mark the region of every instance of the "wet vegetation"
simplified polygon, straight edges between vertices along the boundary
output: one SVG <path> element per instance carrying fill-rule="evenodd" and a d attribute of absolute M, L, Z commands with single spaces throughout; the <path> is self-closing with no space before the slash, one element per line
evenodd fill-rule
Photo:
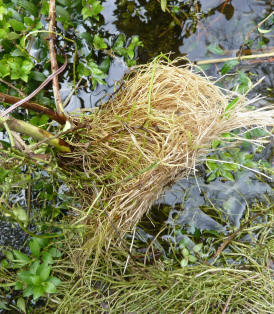
<path fill-rule="evenodd" d="M 75 165 L 75 172 L 68 171 L 73 161 L 57 152 L 81 137 L 81 123 L 75 126 L 65 113 L 55 110 L 56 98 L 56 83 L 43 89 L 32 99 L 6 116 L 5 110 L 37 88 L 56 69 L 50 69 L 53 62 L 52 41 L 59 67 L 68 60 L 67 68 L 59 77 L 61 87 L 59 93 L 65 110 L 74 117 L 79 108 L 85 109 L 89 118 L 94 107 L 108 99 L 113 92 L 121 87 L 120 80 L 129 67 L 147 62 L 162 53 L 171 53 L 169 59 L 185 55 L 209 75 L 218 77 L 217 86 L 251 97 L 257 93 L 264 94 L 252 106 L 257 108 L 270 107 L 273 97 L 273 4 L 269 1 L 252 1 L 248 4 L 238 1 L 136 1 L 56 0 L 56 29 L 50 28 L 49 9 L 54 1 L 34 0 L 0 1 L 0 96 L 1 100 L 0 179 L 0 313 L 18 312 L 25 313 L 75 313 L 81 312 L 116 313 L 140 312 L 165 313 L 269 313 L 274 311 L 273 302 L 273 181 L 273 129 L 255 127 L 250 130 L 239 129 L 221 134 L 221 138 L 211 143 L 210 152 L 201 162 L 195 174 L 172 183 L 137 225 L 121 239 L 123 232 L 111 224 L 112 231 L 117 240 L 102 248 L 100 255 L 86 240 L 99 228 L 100 220 L 95 221 L 94 217 L 106 218 L 104 211 L 108 203 L 102 202 L 103 190 Z M 53 134 L 62 141 L 53 146 L 48 144 L 48 138 Z M 234 108 L 239 98 L 235 97 L 227 107 L 226 116 Z M 250 90 L 265 75 L 264 81 Z M 76 133 L 68 133 L 69 128 L 75 128 Z"/>

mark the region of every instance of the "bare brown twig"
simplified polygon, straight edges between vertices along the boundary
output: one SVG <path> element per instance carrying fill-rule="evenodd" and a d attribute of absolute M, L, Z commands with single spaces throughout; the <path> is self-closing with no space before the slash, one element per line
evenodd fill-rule
<path fill-rule="evenodd" d="M 47 115 L 53 120 L 58 122 L 61 124 L 65 124 L 67 118 L 59 116 L 57 113 L 50 109 L 39 104 L 31 102 L 25 102 L 25 103 L 21 105 L 23 107 L 27 109 L 30 109 L 40 113 L 43 113 Z M 19 102 L 21 99 L 17 97 L 11 96 L 0 92 L 0 100 L 1 102 L 5 102 L 10 104 L 14 104 Z"/>
<path fill-rule="evenodd" d="M 55 10 L 56 4 L 55 0 L 50 0 L 49 7 L 49 28 L 48 26 L 49 34 L 49 52 L 52 72 L 53 72 L 57 71 L 58 67 L 57 60 L 56 61 L 55 42 L 56 38 L 55 31 Z M 61 97 L 59 87 L 59 83 L 58 76 L 53 77 L 53 90 L 55 102 L 57 113 L 60 117 L 65 117 L 62 100 Z"/>

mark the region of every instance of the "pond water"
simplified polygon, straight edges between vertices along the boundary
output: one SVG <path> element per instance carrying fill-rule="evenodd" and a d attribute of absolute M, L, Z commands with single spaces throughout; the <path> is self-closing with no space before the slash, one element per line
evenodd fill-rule
<path fill-rule="evenodd" d="M 192 62 L 220 57 L 233 57 L 238 55 L 241 50 L 243 54 L 258 54 L 268 51 L 273 51 L 273 33 L 259 34 L 255 26 L 265 17 L 273 11 L 272 1 L 241 0 L 225 1 L 211 0 L 193 1 L 194 5 L 188 5 L 188 1 L 169 1 L 170 4 L 178 4 L 180 13 L 174 13 L 176 19 L 167 12 L 161 12 L 158 1 L 118 1 L 108 0 L 102 2 L 105 8 L 103 12 L 104 20 L 99 29 L 101 34 L 111 42 L 122 32 L 129 38 L 136 34 L 145 45 L 138 50 L 138 63 L 145 63 L 160 53 L 167 53 L 172 52 L 171 58 L 186 55 Z M 224 182 L 219 179 L 209 184 L 205 182 L 203 174 L 197 180 L 193 177 L 179 181 L 169 188 L 163 197 L 155 203 L 154 211 L 167 205 L 172 208 L 164 219 L 171 226 L 178 225 L 201 229 L 212 229 L 224 232 L 232 225 L 238 227 L 248 204 L 256 199 L 265 200 L 274 193 L 270 182 L 259 180 L 254 173 L 246 171 L 233 182 Z M 127 68 L 122 58 L 115 58 L 111 64 L 107 84 L 92 91 L 90 86 L 81 87 L 76 95 L 72 96 L 71 100 L 66 109 L 72 111 L 78 108 L 90 108 L 96 106 L 105 95 L 112 93 L 114 84 L 122 78 Z M 252 72 L 252 80 L 256 81 L 265 75 L 265 79 L 253 93 L 259 93 L 266 97 L 260 104 L 270 103 L 273 99 L 273 59 L 258 59 L 241 62 L 236 68 L 247 73 Z M 11 228 L 10 231 L 1 228 L 0 246 L 10 244 L 16 247 L 24 242 L 25 238 Z M 206 73 L 219 78 L 222 63 L 207 66 Z M 213 218 L 205 209 L 211 204 L 222 210 L 222 216 Z M 270 145 L 256 158 L 264 158 L 269 161 L 274 157 Z M 63 81 L 61 93 L 64 100 L 71 91 L 71 85 Z M 210 46 L 218 45 L 225 51 L 222 56 L 213 53 L 209 50 Z M 228 80 L 224 82 L 226 87 L 231 87 L 232 82 Z"/>
<path fill-rule="evenodd" d="M 273 11 L 273 1 L 252 0 L 246 1 L 239 0 L 225 1 L 212 0 L 194 1 L 195 6 L 189 6 L 189 1 L 169 1 L 169 3 L 180 4 L 180 13 L 178 17 L 180 25 L 175 24 L 174 20 L 170 14 L 162 12 L 157 1 L 118 1 L 108 0 L 103 2 L 105 8 L 103 12 L 105 23 L 100 27 L 100 31 L 111 43 L 122 32 L 129 38 L 137 34 L 145 46 L 138 49 L 138 63 L 144 63 L 161 53 L 172 53 L 171 58 L 186 55 L 192 62 L 219 57 L 236 57 L 242 48 L 242 54 L 258 54 L 263 52 L 272 51 L 274 42 L 272 33 L 260 37 L 257 30 L 252 28 Z M 111 64 L 110 73 L 107 82 L 107 86 L 100 86 L 94 93 L 88 88 L 79 92 L 78 97 L 74 95 L 67 109 L 72 110 L 80 106 L 88 108 L 97 105 L 100 100 L 107 93 L 112 93 L 114 82 L 121 79 L 127 68 L 123 60 L 118 58 Z M 239 65 L 239 69 L 243 71 L 253 70 L 255 80 L 265 76 L 264 82 L 258 87 L 257 91 L 270 99 L 273 95 L 274 73 L 273 75 L 273 58 L 268 60 L 259 59 L 243 62 Z M 208 49 L 209 45 L 219 44 L 224 50 L 224 55 L 220 56 L 212 54 Z M 223 63 L 210 66 L 206 73 L 219 77 L 219 71 Z M 245 45 L 245 39 L 251 30 L 248 40 L 253 41 Z M 64 97 L 69 94 L 69 90 L 63 89 Z M 265 43 L 260 46 L 261 40 Z"/>

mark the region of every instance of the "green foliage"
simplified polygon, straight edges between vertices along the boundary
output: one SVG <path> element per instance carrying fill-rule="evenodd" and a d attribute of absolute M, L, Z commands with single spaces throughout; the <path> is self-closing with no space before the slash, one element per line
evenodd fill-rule
<path fill-rule="evenodd" d="M 0 215 L 6 215 L 16 221 L 28 232 L 28 226 L 31 225 L 33 232 L 42 233 L 56 233 L 56 228 L 61 228 L 54 220 L 62 217 L 63 213 L 72 203 L 73 199 L 70 194 L 64 183 L 65 177 L 59 170 L 55 161 L 45 161 L 32 159 L 28 159 L 26 155 L 21 154 L 16 151 L 9 151 L 9 146 L 0 150 L 0 191 L 2 196 L 2 200 L 0 208 Z M 32 192 L 33 198 L 28 198 L 28 204 L 25 202 L 21 203 L 12 201 L 15 198 L 21 198 L 22 190 Z M 37 119 L 39 116 L 33 116 L 32 123 L 44 124 L 48 117 L 44 115 Z M 47 146 L 40 146 L 35 153 L 43 153 L 47 152 Z"/>
<path fill-rule="evenodd" d="M 127 47 L 126 44 L 126 38 L 124 34 L 120 34 L 114 43 L 112 47 L 113 52 L 117 54 L 119 56 L 123 56 L 128 66 L 131 66 L 135 64 L 135 60 L 133 60 L 135 53 L 135 49 L 140 46 L 143 46 L 142 42 L 139 40 L 138 36 L 133 36 L 133 37 L 129 45 Z"/>
<path fill-rule="evenodd" d="M 31 85 L 26 86 L 26 94 L 33 90 L 31 86 L 35 81 L 40 82 L 46 79 L 46 75 L 36 68 L 37 61 L 47 70 L 49 57 L 48 53 L 47 32 L 36 32 L 44 27 L 41 22 L 41 15 L 47 18 L 49 8 L 48 1 L 42 0 L 35 3 L 25 0 L 17 0 L 4 2 L 0 0 L 0 44 L 2 47 L 0 54 L 0 78 L 4 78 L 7 80 L 18 80 L 22 87 L 22 81 L 26 83 L 31 81 Z M 76 40 L 75 45 L 80 51 L 84 45 L 84 40 L 88 45 L 89 54 L 84 55 L 75 51 L 74 66 L 79 77 L 86 77 L 91 83 L 92 88 L 95 89 L 98 84 L 106 84 L 106 79 L 110 65 L 111 58 L 118 56 L 123 57 L 129 66 L 136 64 L 134 60 L 136 49 L 142 45 L 137 36 L 132 37 L 131 42 L 124 36 L 118 39 L 114 45 L 114 49 L 109 45 L 110 41 L 108 37 L 104 34 L 99 34 L 99 21 L 103 19 L 101 13 L 104 7 L 102 6 L 101 1 L 89 0 L 79 0 L 75 1 L 59 0 L 56 6 L 56 21 L 60 23 L 63 27 L 64 31 L 61 35 L 76 33 L 76 29 L 80 24 L 82 28 L 86 28 L 88 32 L 82 32 L 80 35 L 81 41 Z M 93 23 L 93 36 L 90 35 L 90 30 L 86 27 L 90 22 Z M 32 47 L 38 51 L 35 58 L 31 55 Z M 35 118 L 31 123 L 39 125 Z M 76 57 L 78 57 L 78 61 L 76 64 Z M 61 38 L 57 34 L 57 39 Z M 66 41 L 68 38 L 62 37 Z M 20 14 L 17 12 L 20 8 Z M 111 49 L 112 53 L 108 54 Z"/>
<path fill-rule="evenodd" d="M 179 244 L 179 249 L 181 253 L 182 257 L 180 263 L 181 267 L 183 268 L 190 264 L 197 262 L 198 259 L 201 253 L 201 251 L 203 247 L 203 243 L 200 243 L 195 245 L 191 248 L 188 248 L 186 241 L 182 240 Z"/>
<path fill-rule="evenodd" d="M 17 279 L 15 285 L 15 290 L 23 290 L 23 297 L 27 297 L 32 296 L 33 301 L 43 296 L 57 292 L 57 286 L 61 284 L 61 280 L 51 275 L 52 271 L 52 268 L 56 258 L 60 258 L 62 254 L 53 241 L 50 243 L 48 239 L 32 238 L 29 242 L 28 246 L 32 254 L 28 255 L 17 250 L 8 251 L 4 251 L 5 259 L 1 261 L 2 267 L 15 270 L 17 274 Z M 21 299 L 17 305 L 19 308 L 24 306 L 24 301 Z"/>
<path fill-rule="evenodd" d="M 99 15 L 103 8 L 100 1 L 90 0 L 83 0 L 82 3 L 83 8 L 81 12 L 83 16 L 84 20 L 90 17 L 95 19 L 95 20 L 99 21 Z"/>
<path fill-rule="evenodd" d="M 257 169 L 261 169 L 261 161 L 254 161 L 254 153 L 250 153 L 252 144 L 249 141 L 245 142 L 244 139 L 255 139 L 260 137 L 269 136 L 268 132 L 261 128 L 257 128 L 250 131 L 246 132 L 241 136 L 243 140 L 240 147 L 230 147 L 226 149 L 228 143 L 234 141 L 235 134 L 231 133 L 224 133 L 222 136 L 224 140 L 214 141 L 213 140 L 212 147 L 214 149 L 218 147 L 223 149 L 208 157 L 206 163 L 207 170 L 206 171 L 208 176 L 207 178 L 207 182 L 212 181 L 219 177 L 227 180 L 234 181 L 235 175 L 240 173 L 244 168 Z M 228 105 L 227 109 L 228 113 L 237 100 L 237 97 Z M 269 169 L 269 164 L 267 163 L 264 165 Z"/>
<path fill-rule="evenodd" d="M 214 155 L 209 157 L 206 163 L 208 169 L 207 172 L 209 175 L 207 179 L 207 183 L 214 180 L 218 177 L 222 177 L 228 180 L 233 181 L 234 181 L 234 178 L 232 172 L 236 172 L 240 167 L 237 165 L 231 163 L 233 162 L 230 153 L 226 152 L 224 153 L 219 153 L 219 155 Z M 228 161 L 228 163 L 224 162 L 222 161 Z"/>
<path fill-rule="evenodd" d="M 226 74 L 231 70 L 237 65 L 239 64 L 239 61 L 237 60 L 230 60 L 226 62 L 225 62 L 222 67 L 221 69 L 221 73 L 222 75 Z"/>
<path fill-rule="evenodd" d="M 16 1 L 7 5 L 0 1 L 0 43 L 3 47 L 2 52 L 0 52 L 1 59 L 0 64 L 0 78 L 10 77 L 11 80 L 23 80 L 24 82 L 28 82 L 30 73 L 34 66 L 34 63 L 25 50 L 25 41 L 27 32 L 37 29 L 41 29 L 42 25 L 40 19 L 27 16 L 22 17 L 15 9 L 17 5 L 23 7 L 26 13 L 37 17 L 37 8 L 31 3 L 27 1 Z"/>

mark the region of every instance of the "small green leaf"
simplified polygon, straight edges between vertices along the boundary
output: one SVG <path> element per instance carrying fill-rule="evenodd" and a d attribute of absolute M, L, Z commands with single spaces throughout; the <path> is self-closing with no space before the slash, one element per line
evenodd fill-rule
<path fill-rule="evenodd" d="M 52 282 L 48 281 L 45 283 L 45 292 L 50 293 L 56 293 L 57 289 L 56 287 Z"/>
<path fill-rule="evenodd" d="M 41 281 L 46 281 L 48 278 L 50 274 L 51 268 L 52 267 L 47 264 L 48 263 L 43 262 L 39 267 L 38 266 L 37 273 L 40 277 Z"/>
<path fill-rule="evenodd" d="M 20 32 L 24 30 L 25 28 L 24 24 L 21 22 L 15 19 L 10 19 L 9 22 L 11 26 L 15 31 Z"/>
<path fill-rule="evenodd" d="M 184 257 L 186 257 L 190 254 L 189 253 L 188 249 L 184 247 L 182 250 L 182 253 Z"/>
<path fill-rule="evenodd" d="M 0 38 L 3 39 L 8 38 L 8 31 L 4 29 L 0 29 Z"/>
<path fill-rule="evenodd" d="M 4 60 L 0 60 L 0 77 L 4 78 L 5 77 L 9 75 L 10 73 L 10 68 L 6 61 Z"/>
<path fill-rule="evenodd" d="M 18 39 L 20 36 L 20 35 L 14 32 L 9 32 L 8 34 L 8 38 L 10 41 Z"/>
<path fill-rule="evenodd" d="M 50 248 L 49 252 L 52 256 L 57 258 L 62 256 L 62 253 L 57 248 L 53 247 L 51 248 Z"/>
<path fill-rule="evenodd" d="M 223 133 L 222 132 L 221 137 L 226 138 L 231 138 L 233 135 L 229 133 Z"/>
<path fill-rule="evenodd" d="M 189 262 L 192 262 L 193 263 L 197 261 L 197 258 L 195 256 L 191 255 L 189 255 L 188 258 Z"/>
<path fill-rule="evenodd" d="M 134 49 L 127 49 L 127 53 L 130 59 L 133 59 L 134 57 Z"/>
<path fill-rule="evenodd" d="M 17 301 L 17 303 L 16 303 L 18 308 L 24 313 L 26 313 L 26 304 L 24 298 L 20 297 Z"/>
<path fill-rule="evenodd" d="M 30 284 L 31 285 L 27 285 L 27 286 L 24 290 L 23 295 L 24 297 L 28 297 L 32 295 L 33 295 L 33 290 L 34 286 Z"/>
<path fill-rule="evenodd" d="M 70 20 L 71 17 L 70 16 L 69 12 L 64 8 L 62 6 L 56 5 L 56 17 L 60 18 L 64 20 Z"/>
<path fill-rule="evenodd" d="M 24 285 L 23 282 L 19 281 L 17 281 L 15 287 L 14 286 L 15 290 L 22 290 Z"/>
<path fill-rule="evenodd" d="M 224 170 L 229 171 L 237 171 L 240 167 L 239 165 L 235 164 L 228 163 L 224 163 L 223 166 Z"/>
<path fill-rule="evenodd" d="M 34 276 L 29 272 L 31 271 L 21 271 L 17 273 L 18 278 L 22 281 L 29 284 L 32 284 L 32 280 L 31 276 Z"/>
<path fill-rule="evenodd" d="M 230 110 L 233 110 L 235 107 L 235 105 L 239 99 L 239 97 L 234 98 L 227 106 L 226 105 L 225 112 L 226 112 Z"/>
<path fill-rule="evenodd" d="M 17 208 L 13 209 L 13 212 L 16 218 L 21 221 L 24 222 L 25 222 L 29 219 L 28 218 L 26 211 L 22 208 L 18 207 L 20 208 Z"/>
<path fill-rule="evenodd" d="M 224 51 L 218 44 L 212 44 L 208 46 L 207 49 L 209 51 L 214 54 L 220 55 L 224 55 L 225 52 Z"/>
<path fill-rule="evenodd" d="M 34 66 L 32 62 L 28 60 L 23 60 L 22 65 L 21 67 L 23 72 L 27 74 L 30 72 L 33 67 Z"/>
<path fill-rule="evenodd" d="M 35 116 L 31 118 L 29 122 L 33 125 L 38 126 L 42 126 L 46 124 L 48 122 L 49 118 L 47 115 L 35 115 Z"/>
<path fill-rule="evenodd" d="M 103 8 L 100 3 L 100 1 L 92 1 L 92 3 L 91 5 L 87 4 L 86 5 L 82 10 L 81 13 L 83 15 L 83 19 L 87 19 L 88 17 L 92 17 L 99 21 L 99 19 L 98 15 L 103 9 Z"/>
<path fill-rule="evenodd" d="M 53 256 L 48 252 L 42 252 L 42 261 L 48 264 L 52 264 L 53 262 Z"/>
<path fill-rule="evenodd" d="M 24 262 L 30 262 L 30 258 L 25 254 L 17 250 L 13 250 L 13 254 L 15 255 L 17 261 Z"/>
<path fill-rule="evenodd" d="M 193 251 L 196 253 L 198 253 L 200 250 L 201 252 L 201 250 L 203 246 L 203 245 L 204 244 L 200 243 L 198 244 L 193 247 Z"/>
<path fill-rule="evenodd" d="M 32 284 L 35 285 L 40 285 L 42 281 L 39 275 L 31 275 L 29 278 Z"/>
<path fill-rule="evenodd" d="M 38 16 L 38 8 L 35 4 L 30 1 L 24 0 L 19 0 L 18 2 L 17 0 L 18 6 L 19 6 L 23 8 L 23 9 L 31 14 L 36 17 Z"/>
<path fill-rule="evenodd" d="M 219 167 L 218 163 L 214 161 L 209 161 L 209 159 L 206 163 L 208 168 L 212 171 L 216 170 L 218 167 L 219 169 Z M 217 158 L 216 156 L 215 160 Z"/>
<path fill-rule="evenodd" d="M 10 171 L 5 169 L 6 168 L 0 168 L 0 181 L 1 183 L 5 181 L 4 180 L 8 175 Z"/>
<path fill-rule="evenodd" d="M 47 238 L 36 238 L 41 248 L 43 248 L 47 246 L 50 240 Z M 44 185 L 43 186 L 44 188 Z"/>
<path fill-rule="evenodd" d="M 214 171 L 213 173 L 211 173 L 209 177 L 208 177 L 206 181 L 209 182 L 210 182 L 216 179 L 217 175 Z"/>
<path fill-rule="evenodd" d="M 213 149 L 217 148 L 221 143 L 221 141 L 219 140 L 213 140 L 212 143 L 212 145 L 211 145 Z"/>
<path fill-rule="evenodd" d="M 257 138 L 271 135 L 268 133 L 270 132 L 268 132 L 262 128 L 255 128 L 245 133 L 245 137 L 248 138 Z"/>
<path fill-rule="evenodd" d="M 30 78 L 36 81 L 41 82 L 45 81 L 46 77 L 44 74 L 38 71 L 32 71 L 30 74 Z"/>
<path fill-rule="evenodd" d="M 188 265 L 188 260 L 186 259 L 182 259 L 180 263 L 181 267 L 183 268 Z"/>
<path fill-rule="evenodd" d="M 112 47 L 112 50 L 119 55 L 122 56 L 126 54 L 126 49 L 124 48 L 124 44 L 126 40 L 126 39 L 124 34 L 120 34 L 114 43 Z"/>
<path fill-rule="evenodd" d="M 38 268 L 40 264 L 39 260 L 35 260 L 37 261 L 34 261 L 31 265 L 29 269 L 29 273 L 32 275 L 36 275 L 37 271 Z"/>
<path fill-rule="evenodd" d="M 167 0 L 161 0 L 161 8 L 164 13 L 166 10 L 167 4 Z"/>
<path fill-rule="evenodd" d="M 41 249 L 38 240 L 37 242 L 37 238 L 34 238 L 30 241 L 29 246 L 31 251 L 33 255 L 37 258 L 39 257 L 40 253 L 40 249 Z"/>
<path fill-rule="evenodd" d="M 223 75 L 227 73 L 236 66 L 239 62 L 238 60 L 230 60 L 226 62 L 225 62 L 222 67 L 221 70 L 221 74 Z"/>
<path fill-rule="evenodd" d="M 40 286 L 34 286 L 33 289 L 33 299 L 36 300 L 40 297 L 44 295 L 45 289 L 44 291 L 44 287 Z"/>
<path fill-rule="evenodd" d="M 58 3 L 64 6 L 70 5 L 69 4 L 67 0 L 66 0 L 57 0 Z"/>
<path fill-rule="evenodd" d="M 243 94 L 247 92 L 248 90 L 252 85 L 252 83 L 249 77 L 242 71 L 238 71 L 239 79 L 240 83 L 236 90 L 241 93 Z"/>
<path fill-rule="evenodd" d="M 16 49 L 13 50 L 10 54 L 11 56 L 16 57 L 21 56 L 25 57 L 26 55 L 26 53 L 25 52 L 21 50 L 16 48 Z"/>
<path fill-rule="evenodd" d="M 246 161 L 244 164 L 245 166 L 254 169 L 252 168 L 257 168 L 258 166 L 258 164 L 256 162 L 252 161 Z"/>
<path fill-rule="evenodd" d="M 95 34 L 94 38 L 93 39 L 93 44 L 96 50 L 97 48 L 98 50 L 107 48 L 107 44 L 105 43 L 104 39 L 99 36 L 100 35 Z"/>
<path fill-rule="evenodd" d="M 108 55 L 100 64 L 99 67 L 104 73 L 108 73 L 110 66 L 111 63 L 110 58 Z"/>
<path fill-rule="evenodd" d="M 0 21 L 3 21 L 3 19 L 7 12 L 7 9 L 3 6 L 1 5 L 0 8 Z M 2 0 L 0 3 L 0 4 L 2 4 Z"/>
<path fill-rule="evenodd" d="M 85 39 L 87 43 L 91 44 L 93 41 L 93 39 L 90 33 L 88 32 L 84 32 L 80 34 L 80 38 L 81 38 Z"/>
<path fill-rule="evenodd" d="M 34 24 L 34 20 L 31 18 L 27 16 L 25 16 L 24 19 L 24 23 L 28 26 L 32 26 Z"/>
<path fill-rule="evenodd" d="M 85 7 L 83 7 L 81 13 L 83 17 L 84 20 L 88 18 L 88 17 L 92 17 L 92 13 L 90 9 L 91 8 Z"/>
<path fill-rule="evenodd" d="M 79 63 L 77 67 L 77 73 L 81 76 L 88 76 L 92 73 L 91 72 L 83 63 Z"/>
<path fill-rule="evenodd" d="M 234 181 L 234 178 L 232 174 L 231 173 L 231 172 L 221 169 L 221 175 L 225 178 L 231 181 Z"/>
<path fill-rule="evenodd" d="M 42 3 L 41 12 L 40 10 L 41 14 L 43 14 L 47 16 L 49 12 L 49 2 L 47 1 L 42 1 Z"/>
<path fill-rule="evenodd" d="M 6 260 L 5 258 L 1 260 L 0 263 L 0 268 L 7 268 L 9 265 L 9 261 L 8 263 L 7 258 Z"/>

